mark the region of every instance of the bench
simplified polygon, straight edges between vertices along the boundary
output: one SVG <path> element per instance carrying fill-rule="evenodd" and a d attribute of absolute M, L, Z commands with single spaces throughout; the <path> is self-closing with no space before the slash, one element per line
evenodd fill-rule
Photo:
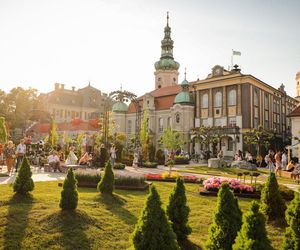
<path fill-rule="evenodd" d="M 291 178 L 292 172 L 285 171 L 281 171 L 281 177 L 290 178 Z"/>

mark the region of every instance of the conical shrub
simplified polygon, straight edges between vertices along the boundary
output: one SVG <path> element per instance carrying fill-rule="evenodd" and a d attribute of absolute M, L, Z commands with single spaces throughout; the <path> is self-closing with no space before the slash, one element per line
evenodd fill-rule
<path fill-rule="evenodd" d="M 235 239 L 239 230 L 240 230 L 242 223 L 242 213 L 239 207 L 237 199 L 234 196 L 227 183 L 222 185 L 218 193 L 217 204 L 214 214 L 213 219 L 213 223 L 209 229 L 209 237 L 206 243 L 206 249 L 219 250 L 231 250 Z"/>
<path fill-rule="evenodd" d="M 112 195 L 114 188 L 114 173 L 113 173 L 110 161 L 107 161 L 105 167 L 103 176 L 98 184 L 97 189 L 103 194 L 107 194 Z"/>
<path fill-rule="evenodd" d="M 77 181 L 77 180 L 75 177 L 75 175 L 72 168 L 70 169 L 69 169 L 68 173 L 63 185 L 63 189 L 61 192 L 61 198 L 60 203 L 59 205 L 61 209 L 66 210 L 73 210 L 77 208 L 78 200 Z"/>
<path fill-rule="evenodd" d="M 295 192 L 295 194 L 294 198 L 289 205 L 285 213 L 286 223 L 287 221 L 288 226 L 286 229 L 284 236 L 283 243 L 283 247 L 281 247 L 285 250 L 299 250 L 300 248 L 300 196 L 298 192 Z"/>
<path fill-rule="evenodd" d="M 272 247 L 268 238 L 265 226 L 265 218 L 263 214 L 259 210 L 259 205 L 255 200 L 251 204 L 250 210 L 243 217 L 243 222 L 242 227 L 235 240 L 235 243 L 232 248 L 234 250 L 271 250 Z"/>
<path fill-rule="evenodd" d="M 135 250 L 175 250 L 179 249 L 178 244 L 176 240 L 176 236 L 172 229 L 171 225 L 166 216 L 165 211 L 161 208 L 161 204 L 160 197 L 154 185 L 152 185 L 144 207 L 141 215 L 139 218 L 138 222 L 132 235 L 132 242 Z"/>
<path fill-rule="evenodd" d="M 183 179 L 179 176 L 176 181 L 176 185 L 170 195 L 169 199 L 169 203 L 166 210 L 169 220 L 172 222 L 172 227 L 177 237 L 177 240 L 180 241 L 186 240 L 188 235 L 192 232 L 191 228 L 188 224 L 188 218 L 190 210 L 190 208 L 186 205 L 187 201 L 185 192 L 185 188 Z"/>
<path fill-rule="evenodd" d="M 34 183 L 31 177 L 32 175 L 29 162 L 26 156 L 24 156 L 17 176 L 15 181 L 13 185 L 14 192 L 18 193 L 19 194 L 26 194 L 34 189 Z"/>
<path fill-rule="evenodd" d="M 260 208 L 262 212 L 266 217 L 268 221 L 271 221 L 280 218 L 284 218 L 285 214 L 286 206 L 282 197 L 279 191 L 278 185 L 276 177 L 274 173 L 271 173 L 267 180 L 267 181 L 264 186 L 261 193 L 261 204 Z"/>

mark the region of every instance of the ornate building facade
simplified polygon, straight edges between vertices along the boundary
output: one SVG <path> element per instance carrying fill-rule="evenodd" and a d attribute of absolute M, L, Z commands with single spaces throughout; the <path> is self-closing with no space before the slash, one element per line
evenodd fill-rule
<path fill-rule="evenodd" d="M 169 19 L 167 16 L 167 24 L 164 30 L 164 37 L 161 43 L 161 59 L 155 63 L 155 86 L 154 90 L 138 98 L 139 105 L 142 111 L 148 108 L 149 112 L 148 126 L 150 134 L 155 145 L 159 147 L 159 140 L 165 128 L 169 127 L 182 133 L 187 144 L 183 146 L 184 150 L 191 152 L 198 152 L 203 148 L 200 144 L 193 142 L 192 129 L 202 126 L 215 126 L 220 128 L 225 136 L 221 142 L 221 148 L 225 155 L 233 156 L 236 150 L 250 150 L 243 140 L 243 134 L 250 129 L 261 125 L 268 129 L 272 129 L 276 132 L 277 144 L 278 148 L 289 141 L 291 128 L 290 119 L 287 115 L 297 106 L 298 101 L 287 95 L 282 85 L 277 89 L 249 74 L 243 74 L 237 65 L 231 70 L 226 70 L 221 66 L 217 65 L 212 68 L 212 72 L 204 79 L 188 83 L 185 76 L 183 83 L 178 85 L 179 63 L 174 60 L 173 53 L 173 42 L 169 25 Z M 114 120 L 120 125 L 118 130 L 127 134 L 128 138 L 134 137 L 136 130 L 136 107 L 131 103 L 128 107 L 124 102 L 120 101 L 113 105 Z M 299 74 L 298 88 L 300 78 Z"/>

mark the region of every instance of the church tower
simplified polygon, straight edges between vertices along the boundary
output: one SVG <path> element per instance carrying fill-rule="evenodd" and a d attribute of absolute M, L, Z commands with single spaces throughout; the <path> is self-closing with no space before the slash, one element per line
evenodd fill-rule
<path fill-rule="evenodd" d="M 298 73 L 297 71 L 296 78 L 296 98 L 299 102 L 300 100 L 300 70 Z"/>
<path fill-rule="evenodd" d="M 173 55 L 173 41 L 171 38 L 171 29 L 169 26 L 169 16 L 167 12 L 167 24 L 165 28 L 164 29 L 164 38 L 161 42 L 161 55 L 160 60 L 155 63 L 155 69 L 156 71 L 154 72 L 155 78 L 155 89 L 156 89 L 169 86 L 173 86 L 178 84 L 178 77 L 179 73 L 178 71 L 180 64 L 174 60 Z"/>

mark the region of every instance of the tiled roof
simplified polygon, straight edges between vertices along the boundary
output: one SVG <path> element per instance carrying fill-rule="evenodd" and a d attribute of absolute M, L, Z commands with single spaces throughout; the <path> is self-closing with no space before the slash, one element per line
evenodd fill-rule
<path fill-rule="evenodd" d="M 182 88 L 181 89 L 181 85 L 174 85 L 176 86 L 171 86 L 160 88 L 157 89 L 149 93 L 154 97 L 159 97 L 171 95 L 175 95 L 180 92 Z"/>
<path fill-rule="evenodd" d="M 296 107 L 288 116 L 289 117 L 296 117 L 300 116 L 300 105 Z"/>

